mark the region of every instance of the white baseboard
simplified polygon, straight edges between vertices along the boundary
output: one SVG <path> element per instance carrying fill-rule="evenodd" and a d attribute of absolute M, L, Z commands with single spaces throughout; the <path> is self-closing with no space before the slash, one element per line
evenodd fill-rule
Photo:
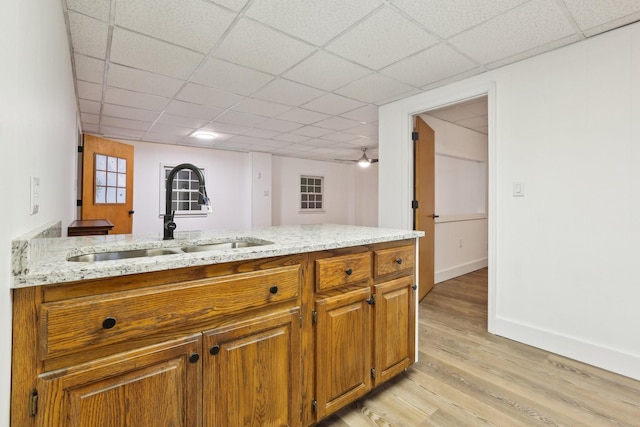
<path fill-rule="evenodd" d="M 493 327 L 491 333 L 529 345 L 569 358 L 635 379 L 640 381 L 640 357 L 636 355 L 625 353 L 615 349 L 605 347 L 568 336 L 562 335 L 552 331 L 544 330 L 503 318 L 495 318 L 493 322 Z"/>
<path fill-rule="evenodd" d="M 463 275 L 477 270 L 488 266 L 488 258 L 477 260 L 463 264 L 450 268 L 443 270 L 435 272 L 435 278 L 434 283 L 438 283 Z"/>

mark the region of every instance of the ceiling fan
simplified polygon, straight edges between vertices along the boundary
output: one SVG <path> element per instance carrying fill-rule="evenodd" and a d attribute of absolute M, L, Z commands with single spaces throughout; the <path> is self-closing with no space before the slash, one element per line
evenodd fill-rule
<path fill-rule="evenodd" d="M 364 147 L 362 149 L 363 153 L 361 157 L 357 160 L 349 160 L 347 161 L 355 162 L 361 167 L 365 168 L 369 166 L 370 164 L 378 162 L 378 159 L 370 158 L 366 155 L 366 151 L 367 149 L 368 148 Z"/>

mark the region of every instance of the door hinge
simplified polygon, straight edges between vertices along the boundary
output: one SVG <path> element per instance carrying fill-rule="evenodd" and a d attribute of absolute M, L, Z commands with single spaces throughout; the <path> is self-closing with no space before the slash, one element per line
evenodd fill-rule
<path fill-rule="evenodd" d="M 303 320 L 302 316 L 299 316 L 300 324 L 301 329 L 303 325 Z"/>
<path fill-rule="evenodd" d="M 83 153 L 84 151 L 84 147 L 82 146 L 78 146 L 77 149 L 78 153 Z"/>
<path fill-rule="evenodd" d="M 76 205 L 77 207 L 81 207 L 82 205 L 82 200 L 76 200 Z"/>
<path fill-rule="evenodd" d="M 414 284 L 410 287 L 414 290 L 417 290 L 418 286 L 415 284 Z"/>
<path fill-rule="evenodd" d="M 419 202 L 416 200 L 412 200 L 411 205 L 412 209 L 418 209 L 419 207 Z"/>
<path fill-rule="evenodd" d="M 419 133 L 415 131 L 413 132 L 412 133 L 412 139 L 414 142 L 418 140 L 419 138 Z"/>
<path fill-rule="evenodd" d="M 30 395 L 29 408 L 29 415 L 34 418 L 37 414 L 38 408 L 38 394 L 37 390 L 33 390 Z"/>
<path fill-rule="evenodd" d="M 313 413 L 317 413 L 317 400 L 315 399 L 313 399 L 311 403 L 311 408 Z"/>
<path fill-rule="evenodd" d="M 365 301 L 370 305 L 374 305 L 376 300 L 376 295 L 374 294 L 372 294 L 370 298 Z"/>
<path fill-rule="evenodd" d="M 375 368 L 371 368 L 370 372 L 371 376 L 371 379 L 375 379 L 376 377 L 376 372 Z"/>
<path fill-rule="evenodd" d="M 313 310 L 315 311 L 312 311 L 312 323 L 313 325 L 317 324 L 318 319 L 317 317 L 317 313 L 318 315 L 317 311 Z"/>

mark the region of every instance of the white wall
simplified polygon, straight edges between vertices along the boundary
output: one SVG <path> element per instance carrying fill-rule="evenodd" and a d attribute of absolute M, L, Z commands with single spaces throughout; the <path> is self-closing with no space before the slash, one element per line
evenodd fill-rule
<path fill-rule="evenodd" d="M 487 135 L 453 124 L 425 114 L 419 115 L 435 131 L 435 166 L 436 196 L 435 211 L 440 217 L 436 219 L 434 235 L 435 243 L 435 284 L 488 266 L 488 225 L 486 211 L 486 169 L 488 157 L 488 144 Z M 452 158 L 470 163 L 482 172 L 482 182 L 461 182 L 466 180 L 477 179 L 476 173 L 449 180 L 444 176 L 445 166 Z M 453 183 L 460 182 L 465 189 L 475 190 L 482 189 L 475 195 L 464 194 L 468 197 L 483 195 L 481 203 L 463 203 L 457 209 L 447 209 L 448 206 L 460 205 L 456 199 L 461 198 L 459 189 Z M 451 173 L 461 174 L 462 170 L 452 168 Z"/>
<path fill-rule="evenodd" d="M 0 174 L 0 191 L 5 201 L 0 212 L 0 254 L 0 356 L 0 426 L 9 426 L 10 378 L 11 345 L 11 281 L 10 256 L 11 240 L 53 221 L 62 221 L 63 230 L 73 219 L 76 139 L 76 108 L 67 37 L 60 2 L 56 1 L 22 0 L 2 2 L 0 17 L 0 51 L 3 55 L 0 70 L 0 146 L 5 154 Z M 29 176 L 40 177 L 40 212 L 30 216 Z"/>
<path fill-rule="evenodd" d="M 273 210 L 272 215 L 273 225 L 289 225 L 323 223 L 346 224 L 355 224 L 355 208 L 356 202 L 354 165 L 273 156 Z M 323 213 L 299 213 L 299 189 L 300 175 L 324 176 L 325 208 Z"/>
<path fill-rule="evenodd" d="M 134 141 L 120 141 L 134 146 L 134 213 L 133 234 L 162 234 L 163 221 L 159 214 L 164 212 L 164 204 L 160 206 L 160 164 L 168 164 L 174 166 L 181 163 L 191 163 L 205 169 L 205 178 L 207 193 L 211 201 L 213 212 L 205 217 L 175 217 L 176 232 L 192 230 L 239 228 L 247 228 L 251 226 L 251 189 L 250 180 L 251 160 L 248 154 L 238 152 L 189 147 Z"/>
<path fill-rule="evenodd" d="M 254 152 L 249 154 L 251 161 L 251 228 L 272 226 L 272 155 L 268 153 L 262 153 Z"/>
<path fill-rule="evenodd" d="M 633 24 L 564 48 L 384 106 L 380 110 L 380 157 L 386 159 L 380 166 L 380 225 L 406 227 L 410 215 L 406 195 L 410 185 L 406 175 L 396 173 L 412 159 L 409 147 L 410 115 L 447 103 L 489 92 L 489 327 L 492 332 L 629 376 L 640 380 L 640 351 L 638 305 L 640 289 L 636 267 L 640 262 L 637 244 L 640 239 L 640 24 Z M 525 197 L 512 197 L 513 182 L 524 182 Z"/>
<path fill-rule="evenodd" d="M 378 163 L 373 163 L 367 168 L 362 168 L 358 166 L 351 166 L 355 176 L 355 225 L 377 227 L 378 221 Z"/>

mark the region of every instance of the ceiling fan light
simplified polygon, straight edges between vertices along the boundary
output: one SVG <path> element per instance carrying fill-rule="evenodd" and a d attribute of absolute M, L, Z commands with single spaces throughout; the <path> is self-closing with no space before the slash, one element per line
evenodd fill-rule
<path fill-rule="evenodd" d="M 365 168 L 369 167 L 371 163 L 366 154 L 363 154 L 363 155 L 357 162 L 360 167 Z"/>

